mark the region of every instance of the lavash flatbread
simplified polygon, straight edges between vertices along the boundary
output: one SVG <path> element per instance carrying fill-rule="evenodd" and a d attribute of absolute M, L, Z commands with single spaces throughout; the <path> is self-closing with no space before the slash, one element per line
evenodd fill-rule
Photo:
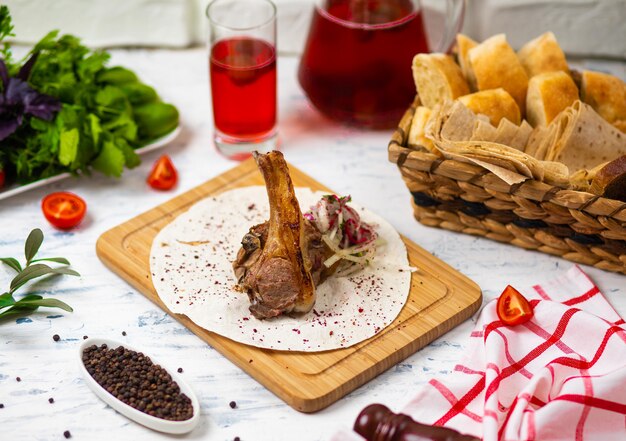
<path fill-rule="evenodd" d="M 626 154 L 626 135 L 613 126 L 592 109 L 592 107 L 577 100 L 573 105 L 566 109 L 553 122 L 559 126 L 560 135 L 547 151 L 546 160 L 561 162 L 568 166 L 571 174 L 581 169 L 590 170 L 596 166 Z"/>
<path fill-rule="evenodd" d="M 513 133 L 504 126 L 495 130 L 490 134 L 482 127 L 490 122 L 482 115 L 476 115 L 459 101 L 447 101 L 444 105 L 436 107 L 425 128 L 426 135 L 442 153 L 444 157 L 457 160 L 476 164 L 490 171 L 511 185 L 519 183 L 530 178 L 564 187 L 569 186 L 567 168 L 561 164 L 540 161 L 516 148 L 493 141 L 475 140 L 475 135 L 480 132 L 482 136 L 489 135 L 497 139 L 501 136 L 530 138 L 529 126 L 516 126 Z"/>
<path fill-rule="evenodd" d="M 370 266 L 350 277 L 331 277 L 317 288 L 317 300 L 313 310 L 300 317 L 281 316 L 270 320 L 259 320 L 250 315 L 248 296 L 233 289 L 236 282 L 231 265 L 240 246 L 241 239 L 250 227 L 269 219 L 269 208 L 265 187 L 253 186 L 229 191 L 200 201 L 161 230 L 153 241 L 150 259 L 152 279 L 157 294 L 172 313 L 184 314 L 203 328 L 239 342 L 267 349 L 314 352 L 348 347 L 374 336 L 394 320 L 407 300 L 411 277 L 406 248 L 395 229 L 382 218 L 352 203 L 363 220 L 376 225 L 377 232 L 386 244 L 378 247 L 376 258 Z M 297 187 L 296 192 L 301 208 L 305 211 L 317 202 L 324 193 Z"/>

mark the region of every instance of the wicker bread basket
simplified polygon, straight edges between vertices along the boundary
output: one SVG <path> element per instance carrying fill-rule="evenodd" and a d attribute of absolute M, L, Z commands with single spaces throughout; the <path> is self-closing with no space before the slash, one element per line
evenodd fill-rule
<path fill-rule="evenodd" d="M 412 204 L 415 218 L 425 225 L 481 236 L 562 257 L 572 261 L 589 265 L 605 270 L 626 274 L 626 203 L 583 192 L 563 189 L 530 178 L 519 184 L 509 185 L 491 172 L 477 165 L 441 158 L 418 146 L 407 146 L 407 139 L 410 126 L 416 106 L 417 101 L 407 110 L 389 142 L 388 151 L 390 162 L 397 164 L 403 179 L 412 195 Z"/>

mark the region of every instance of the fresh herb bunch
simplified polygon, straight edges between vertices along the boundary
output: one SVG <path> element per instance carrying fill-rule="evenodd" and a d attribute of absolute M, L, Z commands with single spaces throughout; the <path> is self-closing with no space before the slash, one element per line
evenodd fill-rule
<path fill-rule="evenodd" d="M 82 45 L 79 39 L 70 35 L 59 36 L 58 31 L 52 31 L 37 43 L 26 57 L 34 60 L 28 81 L 30 87 L 41 94 L 59 99 L 62 108 L 51 121 L 47 121 L 35 114 L 24 114 L 20 126 L 9 136 L 0 142 L 0 170 L 4 168 L 8 179 L 24 183 L 69 171 L 75 173 L 88 173 L 94 169 L 111 176 L 120 176 L 125 166 L 129 168 L 137 166 L 141 161 L 134 150 L 173 130 L 178 124 L 178 111 L 173 105 L 162 102 L 153 88 L 142 83 L 133 72 L 121 67 L 106 67 L 110 57 L 105 51 L 93 51 Z M 10 16 L 6 6 L 0 6 L 0 41 L 13 34 Z M 6 65 L 9 76 L 19 73 L 21 63 L 13 62 L 9 47 L 5 43 L 0 53 Z M 0 99 L 0 123 L 12 117 Z"/>
<path fill-rule="evenodd" d="M 60 102 L 56 99 L 50 96 L 38 92 L 30 87 L 27 82 L 32 68 L 37 59 L 38 54 L 34 53 L 21 68 L 15 77 L 10 77 L 4 60 L 0 59 L 0 84 L 2 87 L 2 92 L 0 92 L 0 105 L 4 117 L 0 121 L 0 141 L 7 138 L 18 129 L 27 115 L 31 115 L 46 121 L 52 120 L 54 116 L 61 108 Z"/>
<path fill-rule="evenodd" d="M 2 262 L 18 273 L 11 281 L 8 291 L 0 295 L 0 320 L 14 315 L 26 315 L 35 311 L 40 307 L 48 307 L 59 308 L 69 312 L 74 311 L 71 307 L 58 299 L 50 298 L 44 298 L 40 295 L 34 294 L 29 294 L 16 301 L 14 295 L 17 290 L 31 280 L 48 275 L 67 275 L 80 276 L 77 272 L 67 267 L 71 264 L 67 259 L 60 257 L 34 259 L 45 237 L 40 229 L 34 229 L 30 233 L 25 243 L 25 253 L 26 263 L 24 267 L 14 258 L 10 257 L 0 258 Z M 64 266 L 52 267 L 38 262 L 44 261 L 53 262 Z"/>

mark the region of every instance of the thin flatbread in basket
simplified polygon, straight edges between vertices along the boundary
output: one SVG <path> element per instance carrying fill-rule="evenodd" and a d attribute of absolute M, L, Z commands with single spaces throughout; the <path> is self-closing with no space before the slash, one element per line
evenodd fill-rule
<path fill-rule="evenodd" d="M 434 110 L 425 127 L 425 135 L 445 157 L 482 166 L 498 176 L 510 185 L 522 182 L 529 178 L 566 188 L 576 184 L 569 178 L 581 170 L 589 170 L 614 158 L 626 154 L 626 135 L 607 122 L 588 105 L 578 101 L 566 109 L 546 127 L 537 127 L 531 131 L 528 125 L 499 124 L 498 128 L 491 126 L 484 115 L 476 115 L 459 101 L 449 101 Z"/>
<path fill-rule="evenodd" d="M 568 178 L 567 167 L 561 164 L 541 161 L 513 147 L 495 142 L 475 139 L 475 131 L 483 132 L 482 126 L 487 123 L 483 117 L 474 113 L 458 101 L 448 101 L 434 111 L 426 126 L 426 135 L 446 158 L 477 164 L 492 172 L 510 185 L 516 184 L 529 179 L 535 179 L 564 187 L 568 186 Z M 527 126 L 519 126 L 519 133 L 509 134 L 510 138 L 529 136 Z"/>
<path fill-rule="evenodd" d="M 565 109 L 553 122 L 557 125 L 559 134 L 547 150 L 545 160 L 562 162 L 567 166 L 572 174 L 581 169 L 589 170 L 600 164 L 607 162 L 626 154 L 626 135 L 605 120 L 588 105 L 577 100 L 573 105 Z"/>
<path fill-rule="evenodd" d="M 282 316 L 267 320 L 258 320 L 248 311 L 249 301 L 246 294 L 235 290 L 236 281 L 232 268 L 242 238 L 252 226 L 269 219 L 269 207 L 265 187 L 254 186 L 229 191 L 200 201 L 161 230 L 154 240 L 151 248 L 150 263 L 153 284 L 161 300 L 173 313 L 184 314 L 203 328 L 239 342 L 266 349 L 314 352 L 348 347 L 372 337 L 393 322 L 406 302 L 410 287 L 411 274 L 405 246 L 395 229 L 381 217 L 352 203 L 363 220 L 376 226 L 376 230 L 384 244 L 377 247 L 377 253 L 373 263 L 353 275 L 345 277 L 331 276 L 316 289 L 317 299 L 313 310 L 306 314 L 294 317 Z M 314 192 L 307 188 L 295 188 L 301 209 L 305 211 L 319 200 L 324 193 Z"/>

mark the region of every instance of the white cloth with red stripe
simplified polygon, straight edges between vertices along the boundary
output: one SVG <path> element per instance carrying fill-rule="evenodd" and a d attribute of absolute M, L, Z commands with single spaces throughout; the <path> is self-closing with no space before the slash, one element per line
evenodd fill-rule
<path fill-rule="evenodd" d="M 626 334 L 624 323 L 590 279 L 578 266 L 574 266 L 562 276 L 543 284 L 529 287 L 516 287 L 533 305 L 533 318 L 526 323 L 510 327 L 499 321 L 496 311 L 496 301 L 485 304 L 473 333 L 467 359 L 461 362 L 450 375 L 440 380 L 432 380 L 400 411 L 421 423 L 445 426 L 489 441 L 504 440 L 626 440 Z M 343 432 L 333 439 L 350 439 L 353 435 Z"/>

